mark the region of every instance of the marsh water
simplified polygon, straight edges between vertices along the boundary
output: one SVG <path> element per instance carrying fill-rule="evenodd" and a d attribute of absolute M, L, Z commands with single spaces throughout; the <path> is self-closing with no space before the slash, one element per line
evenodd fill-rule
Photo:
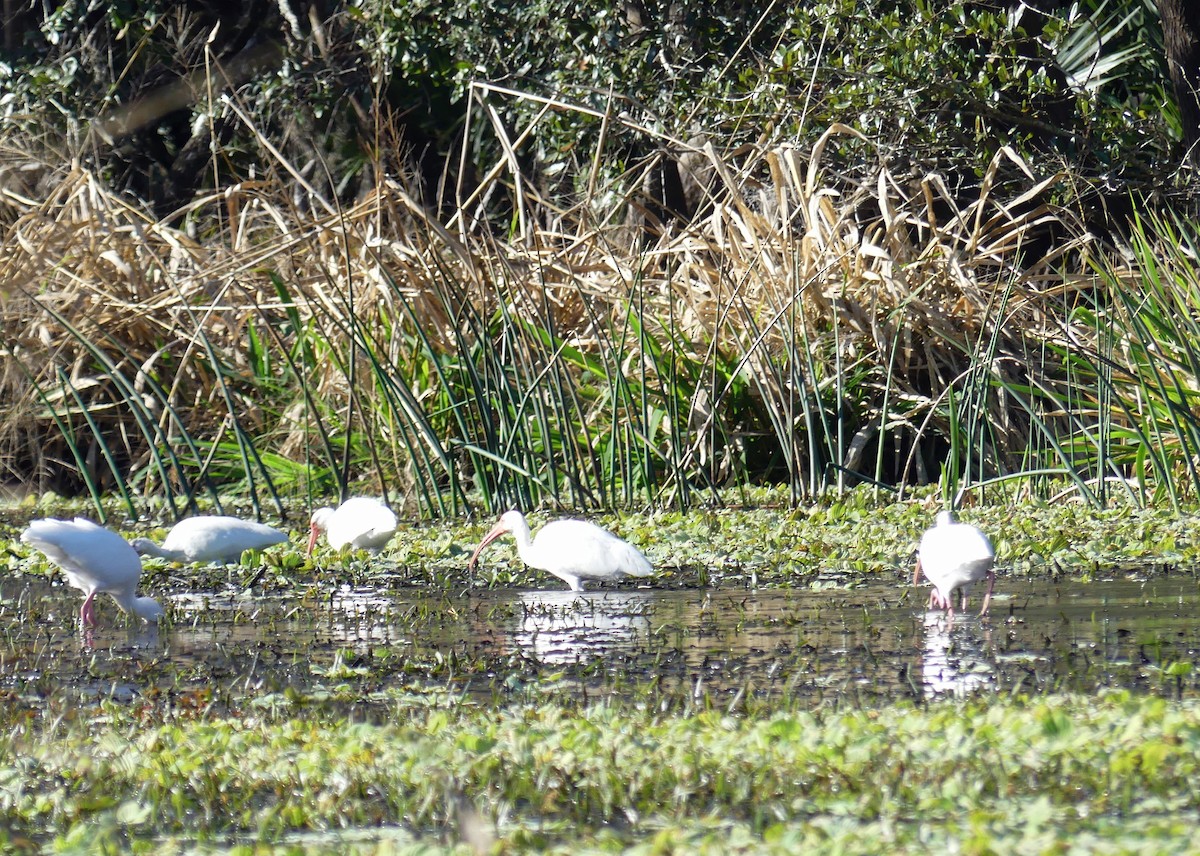
<path fill-rule="evenodd" d="M 616 588 L 592 591 L 483 589 L 450 596 L 417 589 L 304 588 L 298 594 L 268 595 L 236 590 L 169 596 L 169 619 L 160 627 L 134 627 L 104 598 L 98 628 L 83 635 L 76 625 L 80 594 L 55 580 L 22 575 L 0 580 L 0 693 L 30 703 L 61 696 L 225 706 L 316 698 L 369 711 L 395 692 L 446 692 L 489 699 L 554 692 L 586 699 L 636 693 L 730 707 L 782 694 L 825 702 L 867 703 L 983 692 L 1082 690 L 1116 686 L 1173 695 L 1195 693 L 1200 644 L 1197 580 L 1190 574 L 1124 574 L 1090 581 L 1001 579 L 989 618 L 925 611 L 926 591 L 896 579 L 853 587 L 660 589 Z"/>

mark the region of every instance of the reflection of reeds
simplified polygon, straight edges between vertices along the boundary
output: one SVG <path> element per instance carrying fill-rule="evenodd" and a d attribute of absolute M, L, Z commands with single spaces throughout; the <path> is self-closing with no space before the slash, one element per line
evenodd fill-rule
<path fill-rule="evenodd" d="M 964 203 L 934 173 L 907 179 L 881 166 L 860 183 L 821 172 L 826 147 L 867 145 L 855 131 L 835 125 L 808 154 L 784 147 L 724 158 L 710 145 L 694 152 L 712 178 L 709 206 L 692 221 L 629 239 L 629 228 L 598 225 L 638 199 L 591 176 L 588 199 L 569 211 L 558 210 L 527 183 L 514 159 L 492 171 L 467 208 L 438 220 L 389 178 L 349 209 L 323 203 L 314 191 L 306 208 L 288 203 L 304 172 L 273 150 L 277 173 L 197 200 L 167 220 L 155 221 L 79 168 L 64 171 L 43 201 L 8 196 L 14 214 L 2 258 L 4 353 L 0 457 L 10 478 L 43 484 L 56 477 L 94 493 L 118 490 L 133 510 L 139 494 L 166 494 L 177 508 L 230 489 L 277 502 L 280 494 L 331 493 L 364 479 L 372 491 L 409 495 L 423 514 L 458 513 L 476 490 L 486 505 L 679 503 L 753 477 L 787 481 L 797 499 L 855 480 L 908 484 L 943 477 L 948 492 L 1025 473 L 1024 486 L 1070 478 L 1086 497 L 1101 500 L 1106 478 L 1177 495 L 1180 475 L 1195 489 L 1195 326 L 1182 249 L 1164 277 L 1154 265 L 1160 221 L 1140 233 L 1138 267 L 1130 274 L 1096 274 L 1087 266 L 1088 235 L 1071 216 L 1043 202 L 1057 175 L 1010 193 L 995 182 L 1005 160 L 1029 171 L 1012 151 L 1000 151 L 976 198 Z M 464 224 L 494 222 L 504 210 L 514 227 L 504 241 Z"/>

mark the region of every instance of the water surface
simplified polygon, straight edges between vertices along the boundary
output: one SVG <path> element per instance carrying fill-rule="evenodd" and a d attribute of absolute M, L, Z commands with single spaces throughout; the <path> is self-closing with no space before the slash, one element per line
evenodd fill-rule
<path fill-rule="evenodd" d="M 1196 580 L 1186 573 L 1152 575 L 1126 575 L 1092 581 L 1002 580 L 989 618 L 958 614 L 954 619 L 923 609 L 927 592 L 893 580 L 849 588 L 673 590 L 622 588 L 582 592 L 482 590 L 452 595 L 413 589 L 300 588 L 298 593 L 266 596 L 236 590 L 166 597 L 171 619 L 160 628 L 131 625 L 106 597 L 98 610 L 101 626 L 86 634 L 76 629 L 80 595 L 57 581 L 21 575 L 0 580 L 0 693 L 33 705 L 61 696 L 238 708 L 266 696 L 299 700 L 313 696 L 366 711 L 400 690 L 451 692 L 491 700 L 552 692 L 588 700 L 607 695 L 644 694 L 671 704 L 737 705 L 787 694 L 820 703 L 871 703 L 983 692 L 1093 691 L 1107 686 L 1174 695 L 1195 695 L 1197 670 L 1167 666 L 1200 660 Z"/>

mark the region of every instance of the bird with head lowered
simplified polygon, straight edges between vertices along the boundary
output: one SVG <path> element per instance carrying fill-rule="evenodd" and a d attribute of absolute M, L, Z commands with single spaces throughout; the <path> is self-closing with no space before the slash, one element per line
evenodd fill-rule
<path fill-rule="evenodd" d="M 389 542 L 397 530 L 397 520 L 393 511 L 381 501 L 366 497 L 354 497 L 347 500 L 335 509 L 331 507 L 318 508 L 312 513 L 308 554 L 312 553 L 321 532 L 325 533 L 330 547 L 336 551 L 348 546 L 354 549 L 377 551 Z"/>
<path fill-rule="evenodd" d="M 515 537 L 519 556 L 525 564 L 550 573 L 566 582 L 574 592 L 583 590 L 583 580 L 613 580 L 624 576 L 645 577 L 654 573 L 651 564 L 639 550 L 615 535 L 590 522 L 576 519 L 561 519 L 545 524 L 533 540 L 526 518 L 520 511 L 512 510 L 503 514 L 477 547 L 470 559 L 468 568 L 473 570 L 480 554 L 487 545 L 510 531 Z"/>
<path fill-rule="evenodd" d="M 71 521 L 48 518 L 31 522 L 20 537 L 21 541 L 39 550 L 63 570 L 70 584 L 85 593 L 85 599 L 80 611 L 80 618 L 85 627 L 95 626 L 94 596 L 101 592 L 110 594 L 121 609 L 148 622 L 156 622 L 163 614 L 163 608 L 153 599 L 135 595 L 142 570 L 140 557 L 130 544 L 119 535 L 84 518 L 76 518 Z"/>
<path fill-rule="evenodd" d="M 176 523 L 168 533 L 161 546 L 146 538 L 135 538 L 130 544 L 138 553 L 184 563 L 210 563 L 229 564 L 238 562 L 245 551 L 259 550 L 288 540 L 288 534 L 263 524 L 228 516 L 213 515 L 187 518 Z"/>
<path fill-rule="evenodd" d="M 942 511 L 937 515 L 934 526 L 926 530 L 920 541 L 913 581 L 916 586 L 922 570 L 933 586 L 928 606 L 946 609 L 952 617 L 954 610 L 952 599 L 955 590 L 960 594 L 960 609 L 965 610 L 969 587 L 975 582 L 987 578 L 988 586 L 979 615 L 987 615 L 995 581 L 994 567 L 995 553 L 990 541 L 984 533 L 975 526 L 958 522 L 950 511 Z"/>

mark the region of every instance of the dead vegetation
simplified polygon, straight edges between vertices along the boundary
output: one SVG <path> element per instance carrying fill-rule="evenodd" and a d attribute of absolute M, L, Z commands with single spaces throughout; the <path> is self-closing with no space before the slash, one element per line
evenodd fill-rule
<path fill-rule="evenodd" d="M 1078 393 L 1048 343 L 1099 352 L 1095 332 L 1071 317 L 1080 292 L 1090 300 L 1102 283 L 1089 264 L 1096 245 L 1077 218 L 1048 201 L 1060 175 L 1038 175 L 1011 149 L 998 152 L 974 199 L 959 199 L 937 172 L 895 174 L 887 162 L 863 163 L 854 178 L 825 169 L 825 148 L 850 143 L 869 153 L 871 143 L 847 126 L 833 126 L 809 152 L 780 146 L 725 155 L 710 143 L 692 148 L 691 162 L 707 183 L 692 220 L 632 223 L 620 213 L 648 207 L 631 184 L 581 181 L 588 194 L 571 210 L 549 207 L 513 156 L 523 139 L 503 140 L 503 157 L 456 210 L 442 217 L 418 206 L 399 180 L 383 179 L 351 208 L 329 204 L 280 155 L 271 176 L 230 186 L 160 220 L 77 164 L 55 170 L 27 154 L 30 166 L 54 176 L 43 199 L 9 191 L 0 265 L 5 357 L 0 455 L 8 479 L 38 488 L 130 485 L 133 492 L 224 490 L 256 478 L 271 491 L 318 490 L 360 479 L 419 498 L 416 485 L 449 485 L 456 496 L 480 486 L 480 466 L 531 476 L 544 500 L 557 469 L 574 488 L 571 501 L 613 502 L 631 473 L 596 469 L 602 439 L 636 416 L 624 449 L 638 445 L 660 470 L 639 495 L 653 499 L 691 484 L 713 489 L 744 479 L 787 479 L 801 495 L 859 478 L 904 485 L 936 478 L 952 445 L 978 480 L 1034 466 L 1048 436 L 1069 436 L 1077 426 L 1058 405 Z M 543 454 L 541 476 L 512 461 L 518 432 L 496 430 L 496 374 L 512 370 L 518 359 L 517 394 L 543 403 L 510 407 L 508 424 L 557 412 L 528 442 L 563 445 L 560 456 Z M 1020 189 L 994 181 L 1002 166 L 1028 177 Z M 502 216 L 513 228 L 500 236 L 492 226 Z"/>

